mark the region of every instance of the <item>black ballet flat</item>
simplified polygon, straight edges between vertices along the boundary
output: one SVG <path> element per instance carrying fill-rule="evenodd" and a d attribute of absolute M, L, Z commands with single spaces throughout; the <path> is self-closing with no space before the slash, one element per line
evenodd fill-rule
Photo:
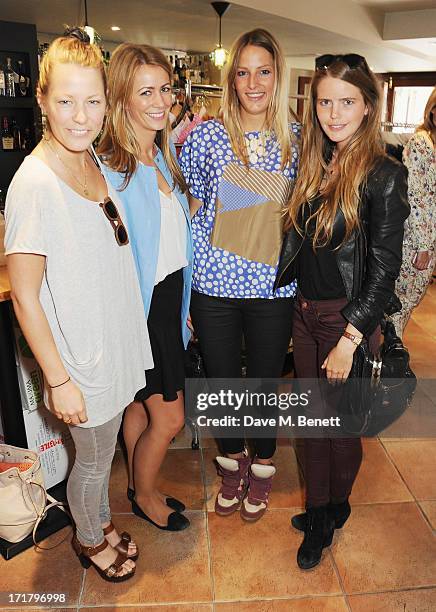
<path fill-rule="evenodd" d="M 174 510 L 179 513 L 183 512 L 186 508 L 186 506 L 180 501 L 175 498 L 171 497 L 166 497 L 166 505 Z"/>
<path fill-rule="evenodd" d="M 172 512 L 168 517 L 168 522 L 166 526 L 162 526 L 153 521 L 149 516 L 145 514 L 141 508 L 138 505 L 135 500 L 132 500 L 132 510 L 135 515 L 149 522 L 154 526 L 161 530 L 172 531 L 180 531 L 185 529 L 190 526 L 190 521 L 183 515 L 177 512 Z"/>
<path fill-rule="evenodd" d="M 180 513 L 184 511 L 186 507 L 183 503 L 175 498 L 171 497 L 166 497 L 165 501 L 167 506 Z M 135 495 L 135 490 L 128 487 L 127 490 L 127 497 L 129 501 L 133 502 Z"/>

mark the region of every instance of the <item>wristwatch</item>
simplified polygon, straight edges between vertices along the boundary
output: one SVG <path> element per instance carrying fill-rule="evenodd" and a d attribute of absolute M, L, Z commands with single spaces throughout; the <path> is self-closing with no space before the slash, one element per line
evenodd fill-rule
<path fill-rule="evenodd" d="M 343 337 L 347 338 L 357 346 L 359 346 L 360 345 L 362 341 L 362 337 L 359 337 L 352 334 L 344 330 L 342 336 L 343 334 Z"/>

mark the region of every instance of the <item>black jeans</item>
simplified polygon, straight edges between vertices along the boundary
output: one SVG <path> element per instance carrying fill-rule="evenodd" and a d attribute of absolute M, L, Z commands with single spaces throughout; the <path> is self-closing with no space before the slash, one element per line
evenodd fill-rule
<path fill-rule="evenodd" d="M 292 326 L 293 298 L 276 298 L 272 299 L 254 298 L 225 298 L 213 297 L 193 291 L 191 298 L 191 316 L 195 332 L 198 337 L 207 375 L 211 378 L 240 378 L 242 365 L 242 337 L 245 341 L 247 378 L 277 378 L 281 376 L 285 358 L 290 341 Z M 258 458 L 267 459 L 273 456 L 276 446 L 276 438 L 261 439 L 257 438 L 253 441 Z M 234 454 L 244 451 L 244 439 L 221 439 L 222 451 L 227 454 Z"/>

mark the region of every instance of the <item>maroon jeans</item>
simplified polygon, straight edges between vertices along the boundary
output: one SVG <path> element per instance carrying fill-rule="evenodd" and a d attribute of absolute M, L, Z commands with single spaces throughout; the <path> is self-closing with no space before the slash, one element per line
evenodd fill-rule
<path fill-rule="evenodd" d="M 349 496 L 362 461 L 362 447 L 360 438 L 338 439 L 330 438 L 306 439 L 304 443 L 306 494 L 306 507 L 323 506 L 330 502 L 337 503 L 345 501 Z M 293 347 L 296 375 L 300 378 L 326 378 L 325 370 L 321 370 L 321 366 L 328 354 L 338 342 L 347 323 L 340 311 L 348 301 L 346 298 L 318 301 L 305 299 L 299 293 L 295 303 L 293 323 Z M 379 330 L 370 337 L 370 350 L 376 350 L 380 336 Z M 316 416 L 316 402 L 309 416 Z M 335 391 L 331 391 L 334 398 Z"/>

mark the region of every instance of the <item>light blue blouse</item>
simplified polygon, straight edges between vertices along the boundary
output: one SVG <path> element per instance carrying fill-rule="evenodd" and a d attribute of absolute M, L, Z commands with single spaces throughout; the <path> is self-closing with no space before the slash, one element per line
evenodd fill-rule
<path fill-rule="evenodd" d="M 137 169 L 126 188 L 120 191 L 124 178 L 123 174 L 112 170 L 105 165 L 103 169 L 107 180 L 117 189 L 125 209 L 128 234 L 135 261 L 146 317 L 148 317 L 154 287 L 159 250 L 160 225 L 161 221 L 161 208 L 156 170 L 139 162 Z M 186 220 L 186 256 L 188 264 L 183 270 L 183 277 L 184 281 L 181 316 L 182 335 L 185 349 L 191 335 L 186 323 L 188 319 L 192 277 L 192 236 L 188 201 L 185 195 L 176 187 L 175 192 L 178 201 L 182 207 Z M 172 177 L 159 148 L 154 160 L 156 165 L 169 185 L 173 184 Z"/>

